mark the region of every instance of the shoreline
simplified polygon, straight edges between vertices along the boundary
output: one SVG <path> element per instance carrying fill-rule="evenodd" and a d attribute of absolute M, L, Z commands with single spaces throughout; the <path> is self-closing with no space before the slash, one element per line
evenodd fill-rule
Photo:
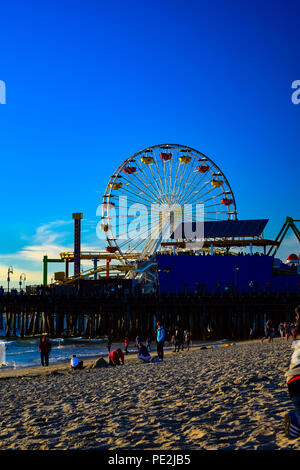
<path fill-rule="evenodd" d="M 50 339 L 53 346 L 50 356 L 50 364 L 59 366 L 70 363 L 71 354 L 76 354 L 79 359 L 88 362 L 92 361 L 100 357 L 106 358 L 108 355 L 107 344 L 89 339 L 82 341 L 80 336 L 79 338 L 69 338 L 69 341 L 64 341 L 62 346 L 57 347 L 56 344 L 58 340 L 52 338 Z M 41 367 L 40 356 L 37 347 L 38 343 L 38 339 L 37 337 L 35 348 L 36 346 L 36 351 L 24 349 L 24 354 L 30 353 L 32 357 L 30 361 L 29 358 L 25 361 L 17 361 L 21 356 L 17 349 L 14 351 L 9 351 L 6 356 L 6 363 L 0 366 L 0 376 L 4 372 L 37 368 Z M 210 340 L 204 341 L 196 340 L 193 347 L 198 347 L 208 346 L 212 344 L 219 344 L 230 341 L 227 339 L 220 339 L 215 341 Z M 116 339 L 112 345 L 111 350 L 118 348 L 120 348 L 124 351 L 124 344 L 120 339 L 119 343 Z M 133 341 L 131 343 L 128 352 L 131 355 L 137 354 L 137 350 Z M 165 341 L 164 351 L 171 350 L 175 348 L 169 341 Z M 150 352 L 152 356 L 157 354 L 156 349 L 156 344 L 153 340 Z M 8 340 L 7 343 L 14 343 L 16 340 Z M 72 351 L 68 350 L 69 345 L 72 345 Z M 27 347 L 33 347 L 31 344 Z M 100 349 L 97 347 L 100 343 Z"/>
<path fill-rule="evenodd" d="M 83 370 L 71 371 L 70 366 L 70 359 L 57 362 L 51 364 L 51 355 L 49 366 L 45 367 L 41 366 L 31 366 L 16 368 L 5 368 L 7 367 L 0 368 L 0 379 L 9 379 L 27 377 L 32 377 L 52 375 L 84 372 L 90 369 L 90 367 L 98 358 L 104 358 L 108 363 L 108 354 L 102 354 L 98 355 L 85 357 L 77 355 L 79 359 L 83 360 L 84 366 Z M 184 355 L 203 350 L 203 351 L 218 348 L 234 347 L 245 344 L 253 344 L 260 343 L 262 339 L 251 339 L 253 340 L 229 341 L 220 343 L 216 342 L 212 342 L 195 346 L 191 346 L 189 352 L 185 349 L 178 354 L 185 354 Z M 125 354 L 125 365 L 134 361 L 139 364 L 140 362 L 137 357 L 137 353 L 129 352 L 127 356 Z M 177 354 L 173 352 L 173 347 L 170 349 L 164 349 L 164 357 L 168 357 Z M 152 358 L 157 355 L 156 349 L 152 348 L 150 352 Z M 283 340 L 277 337 L 273 340 L 283 342 Z"/>

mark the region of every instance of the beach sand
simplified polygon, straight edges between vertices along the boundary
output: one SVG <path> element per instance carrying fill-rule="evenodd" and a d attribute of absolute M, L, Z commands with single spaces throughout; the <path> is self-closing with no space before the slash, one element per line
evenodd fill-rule
<path fill-rule="evenodd" d="M 139 363 L 135 355 L 126 356 L 124 366 L 70 371 L 67 364 L 21 370 L 1 370 L 0 377 L 1 402 L 0 407 L 0 449 L 37 450 L 107 449 L 194 450 L 261 450 L 300 449 L 300 440 L 290 440 L 285 437 L 283 418 L 286 412 L 293 409 L 288 394 L 284 376 L 292 353 L 291 344 L 277 338 L 273 343 L 254 341 L 208 349 L 193 348 L 189 351 L 177 353 L 167 352 L 163 363 L 145 364 Z"/>

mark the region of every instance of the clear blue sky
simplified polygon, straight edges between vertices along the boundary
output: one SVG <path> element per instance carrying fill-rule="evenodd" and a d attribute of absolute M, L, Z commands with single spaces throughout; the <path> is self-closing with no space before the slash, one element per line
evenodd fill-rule
<path fill-rule="evenodd" d="M 145 147 L 161 143 L 179 143 L 198 149 L 214 159 L 227 176 L 236 197 L 239 218 L 270 218 L 266 236 L 275 237 L 287 214 L 300 219 L 298 187 L 299 164 L 300 106 L 291 103 L 292 82 L 300 78 L 300 2 L 291 0 L 228 0 L 206 1 L 199 0 L 105 1 L 100 0 L 12 1 L 1 4 L 0 53 L 0 80 L 6 81 L 7 103 L 0 106 L 1 197 L 0 266 L 11 264 L 21 270 L 42 271 L 38 259 L 39 247 L 46 252 L 48 245 L 72 247 L 72 224 L 68 224 L 73 212 L 82 211 L 87 220 L 82 240 L 88 245 L 98 248 L 93 224 L 96 220 L 95 213 L 110 175 L 124 159 Z"/>

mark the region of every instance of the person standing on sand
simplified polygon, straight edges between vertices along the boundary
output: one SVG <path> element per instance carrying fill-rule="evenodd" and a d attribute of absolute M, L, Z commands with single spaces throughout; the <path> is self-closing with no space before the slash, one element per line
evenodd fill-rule
<path fill-rule="evenodd" d="M 284 339 L 285 328 L 283 322 L 280 322 L 278 329 L 281 338 Z"/>
<path fill-rule="evenodd" d="M 300 318 L 299 320 L 300 314 L 300 306 L 298 306 L 295 310 L 295 319 L 293 333 L 293 339 L 296 340 L 300 327 Z"/>
<path fill-rule="evenodd" d="M 290 324 L 290 333 L 292 338 L 294 338 L 294 333 L 293 335 L 294 329 L 294 324 L 292 321 Z"/>
<path fill-rule="evenodd" d="M 49 364 L 49 356 L 51 349 L 51 344 L 48 338 L 45 334 L 43 334 L 40 341 L 39 345 L 39 349 L 41 357 L 41 365 L 44 366 L 48 366 Z"/>
<path fill-rule="evenodd" d="M 185 333 L 185 337 L 186 347 L 189 352 L 190 346 L 192 343 L 191 336 L 191 332 L 187 330 Z"/>
<path fill-rule="evenodd" d="M 181 347 L 183 350 L 183 334 L 182 332 L 178 327 L 175 331 L 175 336 L 174 334 L 175 340 L 175 351 L 173 352 L 179 352 Z"/>
<path fill-rule="evenodd" d="M 128 355 L 129 339 L 128 337 L 125 337 L 124 343 L 125 349 L 125 354 Z"/>
<path fill-rule="evenodd" d="M 273 332 L 273 328 L 272 324 L 271 319 L 268 319 L 266 323 L 265 330 L 265 337 L 262 338 L 261 341 L 263 344 L 264 339 L 269 339 L 269 342 L 273 342 L 273 338 L 274 336 Z"/>
<path fill-rule="evenodd" d="M 163 326 L 160 325 L 160 322 L 157 322 L 157 334 L 156 338 L 157 344 L 157 351 L 159 359 L 163 360 L 164 354 L 163 350 L 165 337 L 165 332 Z"/>
<path fill-rule="evenodd" d="M 286 322 L 284 323 L 285 327 L 285 331 L 286 341 L 288 341 L 291 333 L 291 327 L 289 322 Z"/>

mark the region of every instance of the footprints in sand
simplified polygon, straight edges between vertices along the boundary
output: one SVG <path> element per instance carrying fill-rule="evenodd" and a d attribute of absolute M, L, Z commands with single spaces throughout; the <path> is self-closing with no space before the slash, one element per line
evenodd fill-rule
<path fill-rule="evenodd" d="M 193 351 L 181 356 L 168 356 L 163 364 L 147 368 L 138 363 L 128 363 L 123 367 L 90 370 L 89 373 L 48 375 L 42 378 L 34 377 L 29 380 L 12 379 L 0 382 L 1 396 L 6 396 L 6 402 L 0 403 L 0 449 L 12 448 L 17 449 L 179 449 L 300 449 L 300 441 L 290 441 L 284 437 L 283 417 L 287 408 L 291 408 L 284 379 L 284 365 L 288 363 L 291 351 L 287 344 L 275 342 L 272 348 L 256 343 L 238 345 L 234 348 Z"/>

